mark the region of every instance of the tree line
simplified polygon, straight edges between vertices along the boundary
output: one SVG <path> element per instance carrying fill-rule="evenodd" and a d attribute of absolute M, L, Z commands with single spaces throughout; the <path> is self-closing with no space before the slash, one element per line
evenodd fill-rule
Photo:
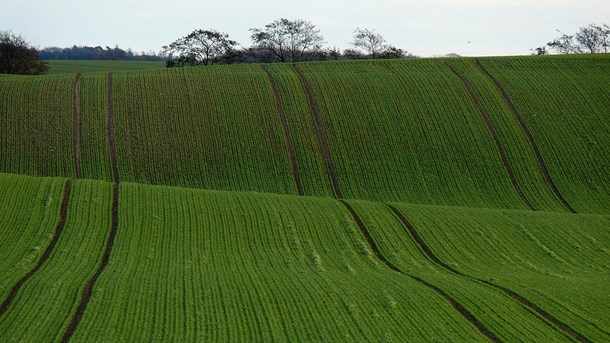
<path fill-rule="evenodd" d="M 342 51 L 336 48 L 325 47 L 326 42 L 319 29 L 309 21 L 300 19 L 292 20 L 281 18 L 262 27 L 250 29 L 251 47 L 244 47 L 230 38 L 228 34 L 212 29 L 198 29 L 164 46 L 161 52 L 134 53 L 131 49 L 125 50 L 118 47 L 84 46 L 73 46 L 69 48 L 48 47 L 39 51 L 26 42 L 24 38 L 9 31 L 0 31 L 0 74 L 45 74 L 49 68 L 42 60 L 64 59 L 68 60 L 129 60 L 152 61 L 166 60 L 167 67 L 241 63 L 297 62 L 302 61 L 378 59 L 417 57 L 404 50 L 387 43 L 383 36 L 372 29 L 358 27 L 354 30 L 350 47 Z M 610 48 L 610 26 L 606 24 L 591 24 L 581 28 L 572 36 L 557 30 L 562 35 L 544 45 L 530 50 L 534 55 L 544 55 L 552 53 L 569 54 L 594 53 L 607 53 Z M 450 54 L 446 58 L 460 55 Z"/>
<path fill-rule="evenodd" d="M 326 42 L 319 29 L 315 25 L 308 21 L 300 19 L 292 20 L 281 18 L 270 23 L 261 28 L 250 28 L 252 46 L 243 48 L 238 42 L 230 39 L 228 34 L 212 29 L 198 29 L 183 37 L 163 47 L 163 52 L 168 56 L 167 65 L 169 67 L 217 64 L 285 62 L 356 59 L 398 58 L 415 57 L 403 50 L 387 43 L 383 36 L 371 29 L 356 28 L 350 48 L 341 51 L 336 48 L 323 47 Z"/>
<path fill-rule="evenodd" d="M 77 46 L 75 45 L 69 48 L 51 47 L 47 47 L 39 51 L 39 58 L 45 60 L 122 60 L 145 61 L 161 61 L 165 60 L 165 56 L 156 53 L 152 51 L 140 53 L 135 52 L 130 49 L 125 50 L 115 46 L 114 48 L 97 46 L 93 47 L 87 46 Z"/>

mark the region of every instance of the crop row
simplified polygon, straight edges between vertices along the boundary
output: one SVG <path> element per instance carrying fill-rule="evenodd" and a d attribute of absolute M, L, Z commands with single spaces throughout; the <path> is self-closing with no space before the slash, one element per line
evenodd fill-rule
<path fill-rule="evenodd" d="M 40 77 L 8 77 L 0 79 L 0 127 L 2 131 L 0 135 L 0 172 L 22 174 L 37 176 L 58 176 L 71 177 L 75 176 L 75 166 L 73 157 L 72 134 L 72 107 L 74 75 L 55 75 Z"/>

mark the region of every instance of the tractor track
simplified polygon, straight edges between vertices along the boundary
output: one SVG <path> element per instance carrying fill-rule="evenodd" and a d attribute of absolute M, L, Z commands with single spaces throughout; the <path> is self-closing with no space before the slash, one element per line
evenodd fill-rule
<path fill-rule="evenodd" d="M 261 67 L 268 77 L 274 96 L 276 106 L 280 116 L 283 131 L 286 142 L 286 146 L 291 162 L 291 169 L 296 188 L 297 188 L 298 195 L 303 196 L 304 194 L 302 183 L 300 179 L 300 174 L 298 168 L 297 160 L 293 142 L 287 121 L 285 110 L 282 103 L 279 90 L 273 77 L 266 65 L 262 64 Z"/>
<path fill-rule="evenodd" d="M 554 325 L 555 330 L 559 329 L 579 342 L 591 342 L 586 338 L 575 330 L 535 304 L 531 301 L 515 292 L 503 286 L 491 282 L 487 280 L 468 275 L 461 272 L 448 265 L 438 258 L 421 237 L 413 225 L 400 210 L 389 204 L 385 204 L 395 215 L 411 235 L 413 239 L 418 245 L 426 258 L 433 263 L 450 272 L 456 275 L 470 279 L 487 285 L 504 293 L 510 297 L 528 308 L 550 323 Z"/>
<path fill-rule="evenodd" d="M 119 184 L 114 182 L 113 187 L 111 217 L 111 228 L 105 248 L 104 254 L 96 272 L 87 283 L 84 289 L 78 306 L 66 330 L 62 339 L 62 342 L 68 342 L 79 324 L 86 309 L 94 287 L 97 280 L 108 264 L 114 241 L 118 227 L 118 212 L 119 190 Z"/>
<path fill-rule="evenodd" d="M 80 90 L 81 74 L 77 73 L 74 81 L 73 96 L 73 126 L 73 148 L 75 167 L 76 178 L 81 180 L 82 176 L 81 151 L 80 126 Z"/>
<path fill-rule="evenodd" d="M 108 73 L 106 131 L 106 141 L 110 155 L 112 172 L 114 181 L 112 194 L 111 217 L 111 229 L 105 247 L 104 254 L 96 271 L 87 283 L 83 291 L 77 308 L 62 338 L 62 342 L 68 342 L 79 324 L 85 312 L 94 287 L 98 279 L 108 264 L 118 228 L 119 217 L 118 213 L 119 199 L 119 175 L 116 154 L 116 148 L 114 132 L 113 102 L 112 93 L 112 72 Z"/>
<path fill-rule="evenodd" d="M 528 141 L 528 142 L 534 153 L 540 169 L 544 177 L 547 184 L 551 189 L 558 200 L 567 211 L 573 213 L 577 212 L 569 204 L 562 195 L 552 179 L 545 162 L 535 141 L 525 122 L 508 94 L 500 82 L 482 65 L 478 59 L 475 59 L 475 63 L 481 72 L 486 75 L 489 80 L 491 80 L 502 97 L 519 124 Z"/>
<path fill-rule="evenodd" d="M 336 198 L 343 198 L 338 179 L 335 166 L 331 157 L 328 141 L 318 109 L 315 99 L 312 87 L 298 65 L 292 64 L 291 66 L 294 71 L 299 77 L 302 83 L 306 93 L 316 129 L 318 141 L 320 145 L 321 152 L 325 162 L 327 171 L 330 176 Z"/>
<path fill-rule="evenodd" d="M 65 225 L 67 216 L 67 210 L 71 192 L 72 184 L 71 180 L 68 179 L 65 184 L 62 203 L 61 204 L 59 220 L 56 226 L 52 239 L 35 267 L 31 270 L 21 279 L 14 285 L 4 302 L 0 306 L 0 317 L 4 314 L 13 301 L 21 287 L 45 264 L 59 239 Z"/>
<path fill-rule="evenodd" d="M 467 309 L 445 292 L 436 286 L 418 277 L 404 272 L 388 260 L 383 255 L 364 224 L 351 205 L 343 200 L 338 200 L 348 211 L 359 228 L 366 241 L 376 257 L 392 270 L 410 278 L 423 285 L 431 289 L 441 296 L 454 307 L 454 309 L 476 328 L 479 332 L 488 338 L 491 342 L 501 342 L 501 340 L 473 316 Z"/>
<path fill-rule="evenodd" d="M 450 70 L 457 76 L 463 85 L 463 86 L 469 95 L 484 122 L 488 132 L 491 136 L 496 146 L 497 150 L 514 189 L 518 195 L 528 208 L 532 210 L 537 210 L 527 198 L 523 192 L 517 181 L 513 170 L 499 137 L 492 124 L 491 119 L 480 102 L 469 82 L 449 63 L 446 60 L 445 63 Z"/>

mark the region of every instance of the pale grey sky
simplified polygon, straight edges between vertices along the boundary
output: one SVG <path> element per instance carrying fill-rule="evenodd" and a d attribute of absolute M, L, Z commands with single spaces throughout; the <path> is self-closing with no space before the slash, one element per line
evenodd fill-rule
<path fill-rule="evenodd" d="M 165 45 L 197 28 L 218 30 L 227 33 L 245 47 L 251 45 L 249 28 L 260 27 L 278 18 L 305 19 L 317 25 L 331 47 L 348 48 L 355 27 L 376 29 L 391 44 L 420 56 L 432 56 L 453 52 L 465 56 L 504 55 L 527 55 L 530 48 L 537 47 L 558 36 L 556 28 L 570 34 L 591 23 L 610 23 L 610 0 L 430 0 L 426 1 L 406 0 L 272 0 L 262 1 L 228 0 L 201 1 L 133 0 L 0 0 L 0 30 L 9 30 L 22 35 L 31 43 L 40 48 L 48 46 L 97 45 L 119 46 L 137 51 L 159 50 Z"/>

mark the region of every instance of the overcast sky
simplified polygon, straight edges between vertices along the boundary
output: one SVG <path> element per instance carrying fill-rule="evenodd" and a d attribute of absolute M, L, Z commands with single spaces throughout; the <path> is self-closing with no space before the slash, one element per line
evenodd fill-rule
<path fill-rule="evenodd" d="M 249 28 L 260 28 L 276 19 L 283 18 L 309 20 L 318 27 L 330 46 L 342 49 L 349 47 L 355 27 L 375 29 L 391 44 L 420 56 L 442 55 L 453 52 L 465 56 L 506 55 L 522 55 L 558 36 L 557 29 L 570 34 L 591 23 L 610 23 L 610 0 L 348 0 L 276 0 L 258 1 L 236 0 L 184 0 L 180 1 L 154 0 L 0 0 L 0 30 L 10 30 L 25 37 L 29 42 L 38 47 L 84 45 L 118 46 L 139 51 L 159 50 L 165 45 L 197 28 L 218 30 L 227 33 L 245 47 L 251 45 Z"/>

